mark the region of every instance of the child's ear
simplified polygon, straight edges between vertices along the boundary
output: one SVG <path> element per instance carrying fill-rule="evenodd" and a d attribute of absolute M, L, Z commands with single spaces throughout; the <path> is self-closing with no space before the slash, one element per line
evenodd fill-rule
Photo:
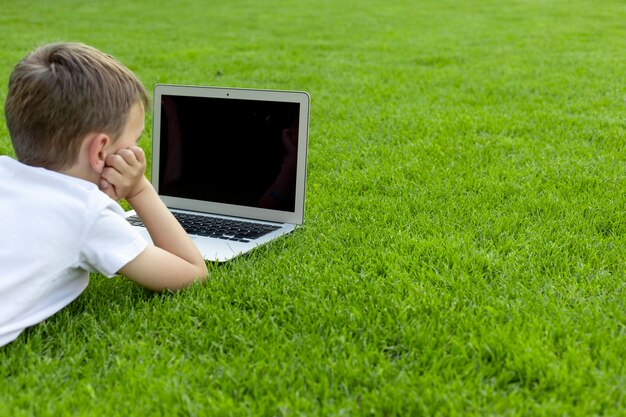
<path fill-rule="evenodd" d="M 102 173 L 104 169 L 105 165 L 105 161 L 107 156 L 107 145 L 109 144 L 110 140 L 109 136 L 103 133 L 97 133 L 91 135 L 88 140 L 88 154 L 90 166 L 98 173 Z"/>

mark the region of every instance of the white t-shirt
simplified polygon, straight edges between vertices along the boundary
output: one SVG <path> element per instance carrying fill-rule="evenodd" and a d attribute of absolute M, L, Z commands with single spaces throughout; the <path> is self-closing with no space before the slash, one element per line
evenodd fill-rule
<path fill-rule="evenodd" d="M 88 284 L 89 272 L 99 272 L 108 277 L 114 276 L 121 268 L 136 257 L 147 247 L 147 243 L 128 223 L 120 206 L 90 182 L 49 170 L 28 166 L 6 156 L 0 156 L 0 347 L 11 342 L 26 328 L 42 321 L 62 309 L 82 293 Z"/>

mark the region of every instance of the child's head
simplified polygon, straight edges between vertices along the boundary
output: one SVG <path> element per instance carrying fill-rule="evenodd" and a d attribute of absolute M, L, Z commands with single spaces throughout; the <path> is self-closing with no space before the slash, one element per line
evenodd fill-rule
<path fill-rule="evenodd" d="M 19 62 L 10 76 L 5 108 L 6 121 L 17 159 L 26 164 L 56 170 L 66 169 L 76 162 L 83 138 L 90 133 L 105 133 L 115 141 L 122 132 L 132 106 L 140 102 L 146 107 L 149 101 L 146 89 L 132 72 L 112 57 L 84 44 L 74 43 L 56 43 L 40 47 Z"/>

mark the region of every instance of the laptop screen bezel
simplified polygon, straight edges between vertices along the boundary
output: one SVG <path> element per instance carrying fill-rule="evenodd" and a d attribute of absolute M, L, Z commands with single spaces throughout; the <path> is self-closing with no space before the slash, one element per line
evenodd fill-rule
<path fill-rule="evenodd" d="M 162 200 L 170 209 L 178 209 L 219 215 L 246 218 L 281 223 L 302 224 L 304 220 L 304 215 L 307 159 L 310 97 L 305 91 L 267 90 L 166 84 L 156 84 L 153 94 L 152 157 L 151 182 Z M 161 96 L 207 97 L 211 98 L 283 102 L 299 103 L 299 121 L 295 200 L 294 212 L 267 209 L 199 200 L 162 195 L 159 188 L 160 151 L 161 139 Z"/>

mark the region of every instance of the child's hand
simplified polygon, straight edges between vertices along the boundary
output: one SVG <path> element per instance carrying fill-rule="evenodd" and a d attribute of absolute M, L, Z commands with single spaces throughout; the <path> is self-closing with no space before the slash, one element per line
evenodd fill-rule
<path fill-rule="evenodd" d="M 142 149 L 136 146 L 119 150 L 114 154 L 108 156 L 105 161 L 105 167 L 101 175 L 100 189 L 108 195 L 114 200 L 127 199 L 134 197 L 142 191 L 148 183 L 144 175 L 146 164 L 145 155 Z"/>

